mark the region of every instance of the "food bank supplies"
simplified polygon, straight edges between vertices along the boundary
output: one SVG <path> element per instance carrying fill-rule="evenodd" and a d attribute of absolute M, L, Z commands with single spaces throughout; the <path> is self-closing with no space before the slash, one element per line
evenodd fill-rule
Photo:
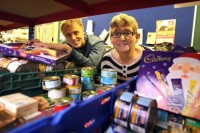
<path fill-rule="evenodd" d="M 16 94 L 12 94 L 3 96 L 0 97 L 0 106 L 6 110 L 13 115 L 17 117 L 21 117 L 34 113 L 38 111 L 38 102 L 34 99 L 21 93 L 14 93 Z"/>

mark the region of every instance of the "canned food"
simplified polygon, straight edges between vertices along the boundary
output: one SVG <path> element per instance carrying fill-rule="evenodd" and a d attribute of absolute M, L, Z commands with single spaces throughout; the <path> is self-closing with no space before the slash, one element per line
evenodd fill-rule
<path fill-rule="evenodd" d="M 54 111 L 57 112 L 58 112 L 68 107 L 68 105 L 69 107 L 71 102 L 70 101 L 61 99 L 62 100 L 58 100 L 60 101 L 54 104 Z"/>
<path fill-rule="evenodd" d="M 75 75 L 65 74 L 63 77 L 63 82 L 67 85 L 71 86 L 75 86 L 79 84 L 79 76 Z"/>
<path fill-rule="evenodd" d="M 82 94 L 82 99 L 85 100 L 93 97 L 97 95 L 98 94 L 94 91 L 84 91 Z"/>
<path fill-rule="evenodd" d="M 18 61 L 25 63 L 23 64 L 28 64 L 26 65 L 30 66 L 31 70 L 31 72 L 38 72 L 39 68 L 39 67 L 38 63 L 27 60 L 23 59 L 21 59 Z"/>
<path fill-rule="evenodd" d="M 66 95 L 66 88 L 61 88 L 57 89 L 53 89 L 48 91 L 48 97 L 54 100 L 64 98 Z"/>
<path fill-rule="evenodd" d="M 7 68 L 11 73 L 24 72 L 31 72 L 31 67 L 29 65 L 22 63 L 24 62 L 16 61 L 12 61 L 7 67 Z"/>
<path fill-rule="evenodd" d="M 97 93 L 100 94 L 111 89 L 111 87 L 107 86 L 99 86 L 96 90 Z"/>
<path fill-rule="evenodd" d="M 68 97 L 72 98 L 76 101 L 81 99 L 80 98 L 81 94 L 69 94 Z"/>
<path fill-rule="evenodd" d="M 53 71 L 53 66 L 48 65 L 47 64 L 45 72 L 46 71 Z"/>
<path fill-rule="evenodd" d="M 101 77 L 101 83 L 107 85 L 113 85 L 117 83 L 117 78 L 115 77 Z"/>
<path fill-rule="evenodd" d="M 77 86 L 66 86 L 66 87 L 68 94 L 80 94 L 81 92 L 81 86 L 79 85 L 75 85 Z"/>
<path fill-rule="evenodd" d="M 38 64 L 39 66 L 39 71 L 41 72 L 45 72 L 46 70 L 46 65 L 44 64 Z"/>
<path fill-rule="evenodd" d="M 116 78 L 117 76 L 117 71 L 113 69 L 107 69 L 105 68 L 101 70 L 101 76 L 103 77 Z"/>
<path fill-rule="evenodd" d="M 56 89 L 61 87 L 61 82 L 60 77 L 56 76 L 50 76 L 52 77 L 47 77 L 42 79 L 42 88 L 45 90 L 49 90 Z"/>
<path fill-rule="evenodd" d="M 94 81 L 89 83 L 82 82 L 82 89 L 85 90 L 94 90 Z"/>
<path fill-rule="evenodd" d="M 81 82 L 87 83 L 94 82 L 94 77 L 93 76 L 91 77 L 85 77 L 81 76 Z"/>
<path fill-rule="evenodd" d="M 13 60 L 6 59 L 8 60 L 3 60 L 2 65 L 3 68 L 7 68 L 8 66 L 12 61 Z"/>
<path fill-rule="evenodd" d="M 95 68 L 93 67 L 85 67 L 81 68 L 81 76 L 86 77 L 93 77 L 95 74 Z"/>
<path fill-rule="evenodd" d="M 1 67 L 5 64 L 3 63 L 9 61 L 9 59 L 5 58 L 0 58 L 0 67 Z M 5 66 L 4 68 L 6 68 Z"/>

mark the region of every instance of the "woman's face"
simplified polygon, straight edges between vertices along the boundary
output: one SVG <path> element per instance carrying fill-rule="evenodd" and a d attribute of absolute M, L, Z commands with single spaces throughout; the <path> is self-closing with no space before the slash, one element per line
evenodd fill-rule
<path fill-rule="evenodd" d="M 135 48 L 135 45 L 139 39 L 139 34 L 138 34 L 134 32 L 132 27 L 130 26 L 120 26 L 122 27 L 117 27 L 113 28 L 113 30 L 111 32 L 110 40 L 113 46 L 116 50 L 117 52 L 121 53 L 125 53 L 129 52 Z"/>
<path fill-rule="evenodd" d="M 72 47 L 77 48 L 81 48 L 85 43 L 84 37 L 84 33 L 83 29 L 80 25 L 76 24 L 77 25 L 67 26 L 62 29 L 63 34 L 65 37 L 67 41 Z"/>

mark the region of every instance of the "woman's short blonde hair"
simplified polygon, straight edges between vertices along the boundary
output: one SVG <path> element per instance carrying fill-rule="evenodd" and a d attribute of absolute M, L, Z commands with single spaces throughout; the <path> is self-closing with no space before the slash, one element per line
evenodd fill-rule
<path fill-rule="evenodd" d="M 132 27 L 134 32 L 137 33 L 138 28 L 138 24 L 135 18 L 126 14 L 122 13 L 119 14 L 113 17 L 110 23 L 110 33 L 113 33 L 111 32 L 115 29 L 114 28 L 122 26 L 130 26 Z"/>
<path fill-rule="evenodd" d="M 69 27 L 75 25 L 80 25 L 83 29 L 84 31 L 84 26 L 81 20 L 82 19 L 69 19 L 71 20 L 67 20 L 63 21 L 63 22 L 61 26 L 61 31 L 63 32 L 64 27 Z"/>

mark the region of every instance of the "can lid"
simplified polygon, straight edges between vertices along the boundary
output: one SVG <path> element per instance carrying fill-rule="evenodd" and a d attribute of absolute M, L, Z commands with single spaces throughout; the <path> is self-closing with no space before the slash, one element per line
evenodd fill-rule
<path fill-rule="evenodd" d="M 70 104 L 70 101 L 66 100 L 62 100 L 64 99 L 60 100 L 54 104 L 57 106 L 68 105 Z"/>
<path fill-rule="evenodd" d="M 43 78 L 43 81 L 49 81 L 56 80 L 60 80 L 60 77 L 58 76 L 49 76 L 51 77 L 47 77 Z"/>

